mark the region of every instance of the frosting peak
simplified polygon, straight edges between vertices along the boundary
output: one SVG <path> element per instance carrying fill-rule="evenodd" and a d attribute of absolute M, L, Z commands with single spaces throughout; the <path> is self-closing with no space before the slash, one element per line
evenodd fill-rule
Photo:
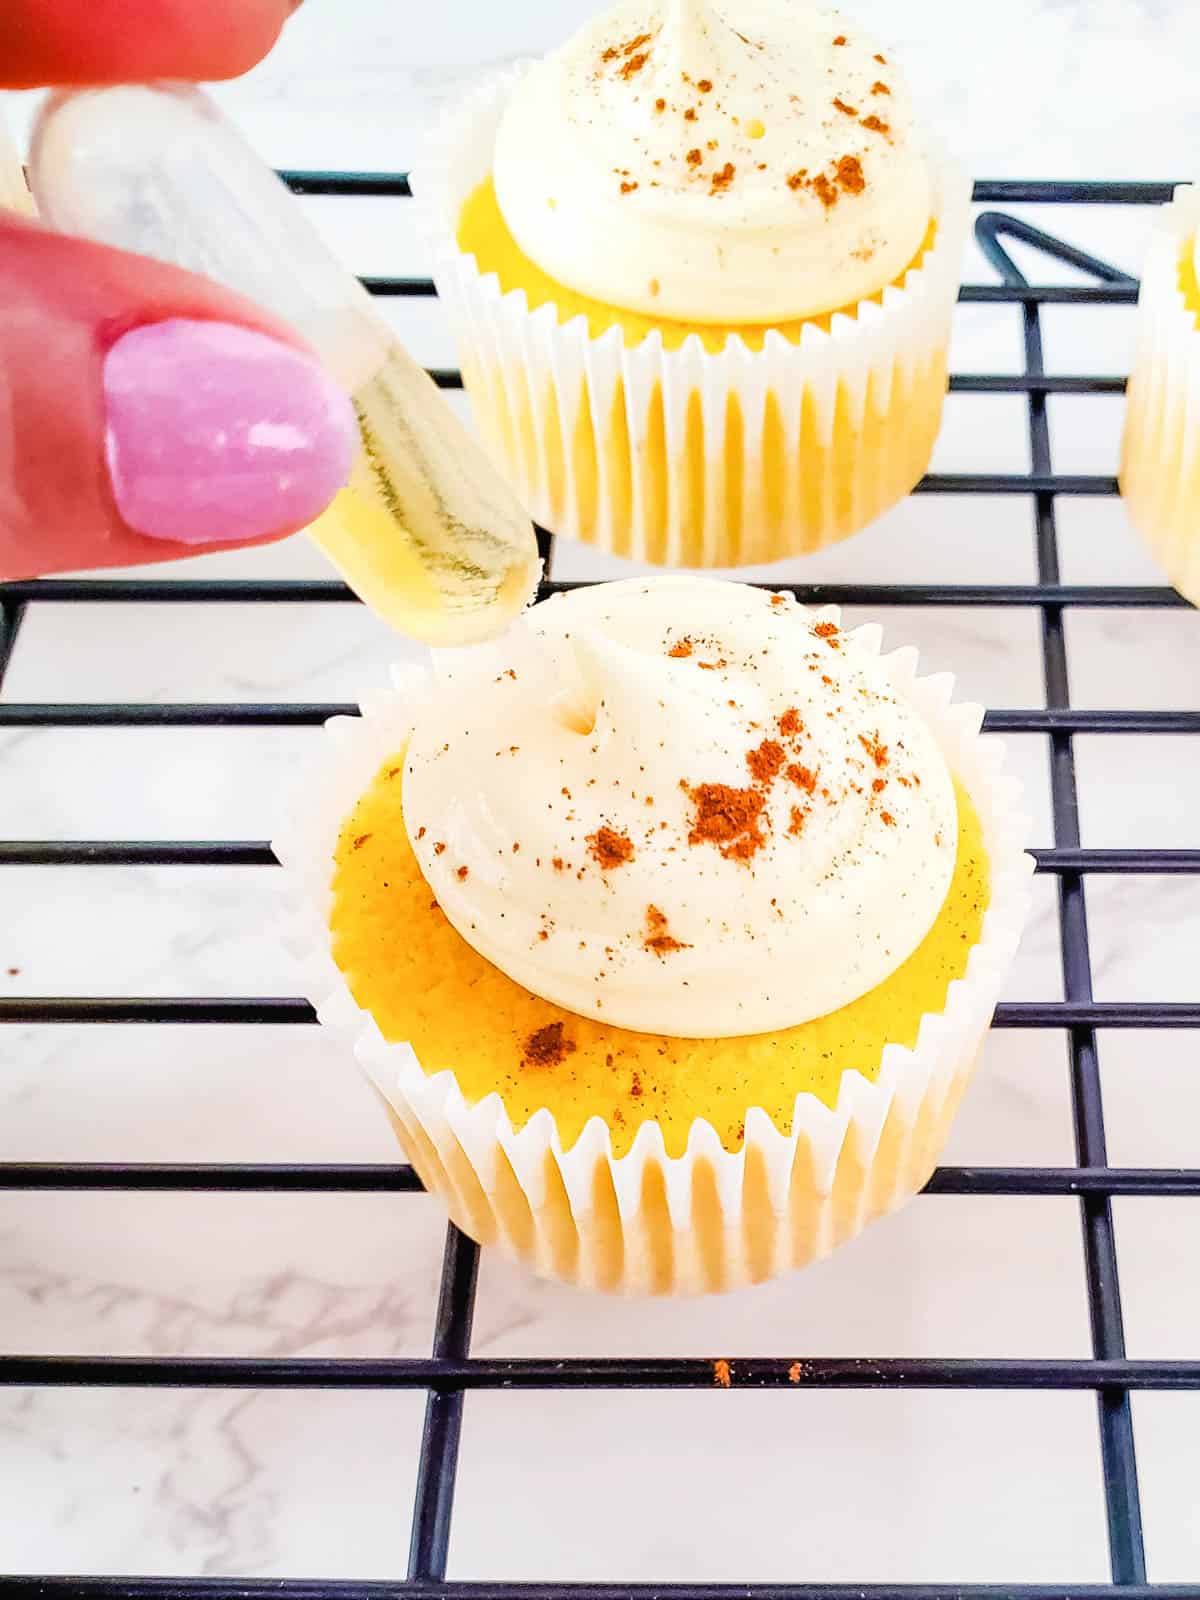
<path fill-rule="evenodd" d="M 503 640 L 443 665 L 443 681 L 410 741 L 404 776 L 404 811 L 417 859 L 445 914 L 468 943 L 527 989 L 564 1007 L 632 1029 L 684 1037 L 731 1036 L 790 1026 L 833 1011 L 875 987 L 910 955 L 933 924 L 950 885 L 957 845 L 956 803 L 949 773 L 932 733 L 892 684 L 887 668 L 856 636 L 787 599 L 721 580 L 630 579 L 540 604 Z"/>
<path fill-rule="evenodd" d="M 785 321 L 851 304 L 899 276 L 916 254 L 928 226 L 933 200 L 926 161 L 914 137 L 911 104 L 903 81 L 882 49 L 836 13 L 775 0 L 625 0 L 529 71 L 518 86 L 498 130 L 493 171 L 499 205 L 518 244 L 544 271 L 576 291 L 617 307 L 698 323 Z"/>

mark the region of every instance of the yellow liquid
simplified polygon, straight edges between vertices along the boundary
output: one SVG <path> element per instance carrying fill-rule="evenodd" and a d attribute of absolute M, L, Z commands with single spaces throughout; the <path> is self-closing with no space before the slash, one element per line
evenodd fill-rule
<path fill-rule="evenodd" d="M 854 1069 L 875 1080 L 886 1043 L 914 1044 L 923 1014 L 943 1010 L 949 982 L 963 975 L 990 897 L 988 864 L 979 817 L 965 789 L 956 784 L 960 830 L 956 866 L 946 901 L 932 929 L 914 953 L 876 989 L 828 1016 L 773 1033 L 722 1039 L 684 1039 L 631 1032 L 565 1010 L 529 993 L 469 947 L 437 907 L 408 841 L 401 805 L 402 755 L 385 764 L 346 821 L 336 850 L 331 923 L 334 956 L 359 1004 L 370 1012 L 387 1040 L 410 1041 L 427 1075 L 451 1069 L 469 1104 L 497 1091 L 518 1130 L 543 1106 L 553 1114 L 564 1146 L 571 1147 L 592 1115 L 608 1123 L 617 1157 L 628 1151 L 642 1122 L 655 1118 L 662 1127 L 668 1155 L 682 1155 L 693 1120 L 710 1120 L 728 1150 L 740 1148 L 747 1109 L 761 1105 L 785 1134 L 790 1129 L 795 1096 L 806 1090 L 833 1107 L 845 1072 Z M 531 1066 L 524 1045 L 531 1035 L 556 1022 L 573 1048 L 557 1066 Z"/>
<path fill-rule="evenodd" d="M 492 637 L 507 627 L 529 599 L 540 569 L 530 517 L 420 369 L 395 345 L 386 363 L 353 397 L 362 439 L 348 485 L 309 530 L 359 596 L 380 616 L 403 633 L 433 645 L 461 645 Z"/>

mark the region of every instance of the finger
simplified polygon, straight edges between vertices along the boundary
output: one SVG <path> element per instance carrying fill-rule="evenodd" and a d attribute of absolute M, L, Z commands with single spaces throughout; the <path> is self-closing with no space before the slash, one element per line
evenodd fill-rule
<path fill-rule="evenodd" d="M 351 404 L 294 336 L 249 303 L 208 281 L 157 262 L 65 237 L 9 217 L 0 221 L 0 546 L 0 578 L 21 578 L 63 570 L 159 561 L 211 548 L 276 538 L 311 522 L 346 480 L 357 435 Z"/>
<path fill-rule="evenodd" d="M 11 88 L 141 81 L 164 77 L 197 80 L 226 79 L 247 71 L 269 51 L 298 0 L 4 0 L 0 8 L 0 84 Z"/>

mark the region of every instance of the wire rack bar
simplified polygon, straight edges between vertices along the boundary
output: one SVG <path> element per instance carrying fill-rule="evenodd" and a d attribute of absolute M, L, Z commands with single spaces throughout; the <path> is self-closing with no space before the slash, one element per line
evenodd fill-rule
<path fill-rule="evenodd" d="M 0 866 L 261 866 L 279 865 L 268 841 L 141 841 L 107 840 L 90 841 L 0 840 Z M 1200 849 L 1071 849 L 1045 848 L 1032 850 L 1040 873 L 1078 872 L 1096 875 L 1190 876 L 1200 874 Z"/>
<path fill-rule="evenodd" d="M 0 1163 L 0 1191 L 230 1193 L 417 1193 L 425 1191 L 414 1169 L 405 1164 L 338 1164 L 198 1163 Z M 1041 1167 L 966 1168 L 939 1167 L 922 1192 L 929 1196 L 972 1195 L 1042 1197 L 1076 1197 L 1084 1193 L 1129 1197 L 1200 1196 L 1200 1169 Z"/>
<path fill-rule="evenodd" d="M 358 716 L 358 707 L 350 702 L 292 703 L 55 703 L 8 703 L 0 704 L 0 729 L 18 727 L 78 728 L 83 727 L 217 727 L 318 726 L 335 716 Z M 983 718 L 984 732 L 1031 733 L 1142 734 L 1194 734 L 1200 731 L 1200 711 L 1145 709 L 1076 710 L 1069 708 L 990 709 Z"/>
<path fill-rule="evenodd" d="M 1131 1404 L 1128 1387 L 1111 1386 L 1099 1391 L 1098 1404 L 1111 1570 L 1115 1582 L 1145 1582 L 1146 1566 Z M 1111 1202 L 1105 1194 L 1088 1194 L 1081 1198 L 1086 1278 L 1094 1355 L 1102 1361 L 1120 1362 L 1126 1353 Z M 1078 1161 L 1085 1166 L 1105 1166 L 1107 1155 L 1096 1034 L 1093 1026 L 1079 1025 L 1070 1034 L 1071 1087 Z M 1064 992 L 1067 1003 L 1090 1004 L 1093 992 L 1084 882 L 1080 873 L 1066 872 L 1059 876 L 1059 914 Z M 1013 237 L 1110 281 L 1124 275 L 1010 218 L 985 213 L 975 224 L 980 244 L 1005 282 L 1025 281 L 1001 239 Z M 1077 783 L 1071 732 L 1059 726 L 1050 733 L 1050 778 L 1055 845 L 1067 849 L 1080 848 Z M 1068 658 L 1063 614 L 1056 606 L 1042 606 L 1043 665 L 1047 706 L 1057 708 L 1070 706 Z M 1038 580 L 1053 585 L 1061 581 L 1054 490 L 1039 491 L 1034 502 Z M 1034 392 L 1028 398 L 1033 475 L 1045 479 L 1052 475 L 1052 455 L 1046 395 Z M 1022 312 L 1026 369 L 1035 375 L 1045 371 L 1039 306 L 1027 304 Z"/>
<path fill-rule="evenodd" d="M 1138 290 L 1133 282 L 1099 286 L 1053 285 L 965 285 L 959 290 L 959 304 L 1061 304 L 1084 305 L 1132 305 L 1136 303 Z M 436 298 L 436 287 L 431 277 L 368 275 L 360 277 L 360 282 L 373 295 L 385 298 Z"/>
<path fill-rule="evenodd" d="M 941 607 L 1037 607 L 1048 601 L 1066 608 L 1191 609 L 1180 594 L 1167 586 L 1061 584 L 1050 587 L 1028 584 L 899 584 L 893 585 L 779 582 L 752 586 L 791 593 L 804 603 L 870 606 Z M 270 604 L 358 603 L 358 597 L 342 582 L 334 580 L 248 580 L 46 579 L 0 584 L 0 603 L 22 604 L 33 600 L 41 603 Z M 587 584 L 550 578 L 541 585 L 543 594 L 562 593 Z"/>
<path fill-rule="evenodd" d="M 28 996 L 0 999 L 0 1024 L 223 1024 L 310 1025 L 318 1019 L 309 1001 L 291 997 L 184 997 Z M 1194 1029 L 1200 1026 L 1200 1003 L 1051 1001 L 1001 1003 L 996 1009 L 992 1026 L 999 1028 L 1055 1029 L 1079 1027 L 1146 1030 Z"/>
<path fill-rule="evenodd" d="M 984 1584 L 849 1584 L 820 1582 L 801 1584 L 658 1584 L 483 1582 L 393 1582 L 374 1580 L 91 1577 L 52 1577 L 35 1579 L 0 1578 L 0 1595 L 19 1594 L 40 1600 L 124 1600 L 248 1600 L 662 1600 L 668 1595 L 678 1600 L 1196 1600 L 1196 1586 L 1181 1584 L 1006 1584 L 1002 1587 Z"/>
<path fill-rule="evenodd" d="M 974 183 L 973 198 L 978 203 L 1003 204 L 1126 204 L 1155 206 L 1169 202 L 1178 183 L 1157 181 L 1076 181 L 1009 179 L 979 179 Z M 299 169 L 280 169 L 279 175 L 297 194 L 411 197 L 410 174 L 406 171 L 338 171 Z"/>
<path fill-rule="evenodd" d="M 37 1385 L 92 1388 L 355 1389 L 503 1390 L 622 1390 L 701 1389 L 725 1395 L 713 1372 L 719 1349 L 712 1359 L 674 1358 L 527 1358 L 523 1359 L 238 1357 L 0 1356 L 0 1387 Z M 1021 1390 L 1030 1391 L 1200 1391 L 1200 1360 L 889 1358 L 786 1356 L 731 1358 L 731 1387 L 799 1392 L 805 1389 Z"/>
<path fill-rule="evenodd" d="M 409 1578 L 416 1581 L 445 1578 L 463 1413 L 462 1387 L 431 1386 L 427 1398 L 416 1485 L 409 1559 Z M 448 1225 L 433 1344 L 434 1363 L 467 1365 L 478 1276 L 479 1248 L 452 1224 Z"/>

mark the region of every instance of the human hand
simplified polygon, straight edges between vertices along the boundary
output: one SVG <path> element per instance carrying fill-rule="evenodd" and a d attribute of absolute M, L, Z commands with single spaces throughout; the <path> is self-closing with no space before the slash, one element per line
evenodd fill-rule
<path fill-rule="evenodd" d="M 0 578 L 22 578 L 68 569 L 133 565 L 279 538 L 313 521 L 346 480 L 357 435 L 352 408 L 296 334 L 244 299 L 198 276 L 148 259 L 52 233 L 0 209 Z M 247 70 L 272 48 L 294 0 L 4 0 L 0 13 L 0 87 L 233 77 Z"/>

